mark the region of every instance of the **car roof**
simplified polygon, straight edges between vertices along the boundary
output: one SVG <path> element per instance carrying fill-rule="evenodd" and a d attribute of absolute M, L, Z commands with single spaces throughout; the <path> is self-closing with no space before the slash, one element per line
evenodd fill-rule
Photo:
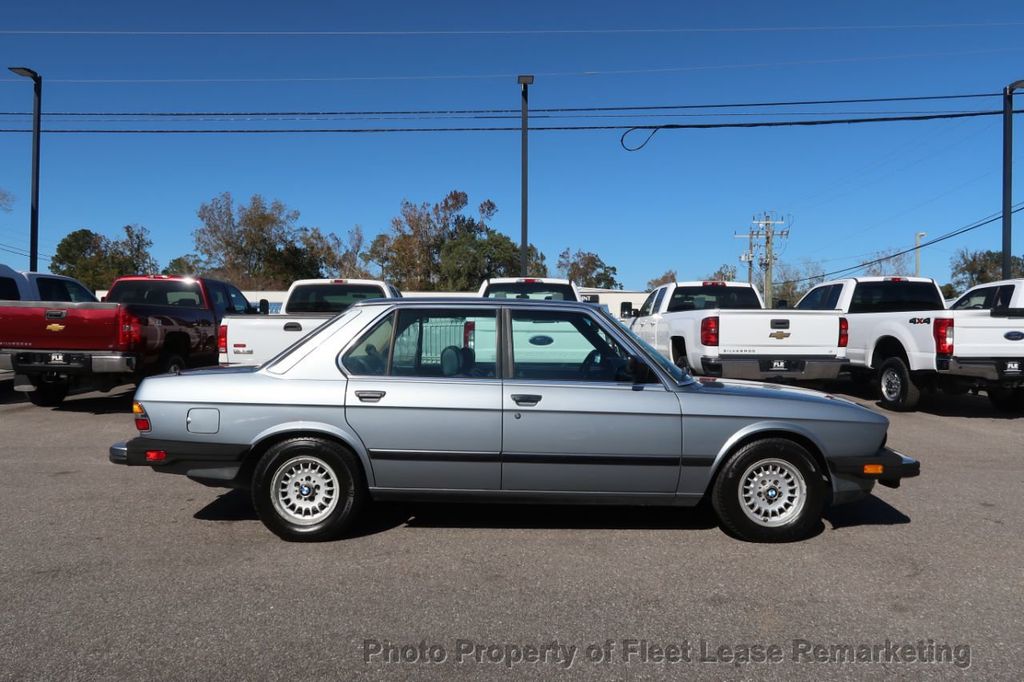
<path fill-rule="evenodd" d="M 450 297 L 430 296 L 389 299 L 371 299 L 355 303 L 350 307 L 391 306 L 402 308 L 409 307 L 418 307 L 426 305 L 443 306 L 457 305 L 462 306 L 490 306 L 533 307 L 541 308 L 552 307 L 588 310 L 599 308 L 601 304 L 579 301 L 518 299 L 501 299 L 464 296 Z"/>

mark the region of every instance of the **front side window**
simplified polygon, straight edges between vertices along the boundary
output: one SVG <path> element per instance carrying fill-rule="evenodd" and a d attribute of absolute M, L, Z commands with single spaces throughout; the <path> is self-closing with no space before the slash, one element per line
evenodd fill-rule
<path fill-rule="evenodd" d="M 650 293 L 643 303 L 639 310 L 638 317 L 645 317 L 650 315 L 653 309 L 655 299 L 661 289 L 658 289 Z"/>
<path fill-rule="evenodd" d="M 957 310 L 972 309 L 987 309 L 991 308 L 997 292 L 996 286 L 977 289 L 965 295 L 951 306 L 951 309 Z"/>
<path fill-rule="evenodd" d="M 225 286 L 218 282 L 207 281 L 207 291 L 211 298 L 217 316 L 222 317 L 228 308 L 228 299 Z"/>
<path fill-rule="evenodd" d="M 511 326 L 513 373 L 514 379 L 595 382 L 632 382 L 633 378 L 629 364 L 629 356 L 625 349 L 591 317 L 583 313 L 571 311 L 545 311 L 513 310 L 511 314 Z"/>
<path fill-rule="evenodd" d="M 86 289 L 74 281 L 57 278 L 41 277 L 36 279 L 36 284 L 39 291 L 40 300 L 66 302 L 95 302 L 95 297 Z"/>
<path fill-rule="evenodd" d="M 250 304 L 241 292 L 235 287 L 229 285 L 226 286 L 229 300 L 229 310 L 234 313 L 239 314 L 245 314 L 250 312 Z"/>
<path fill-rule="evenodd" d="M 819 287 L 812 290 L 801 299 L 797 305 L 797 309 L 806 310 L 823 310 L 823 302 L 826 292 L 829 287 Z"/>

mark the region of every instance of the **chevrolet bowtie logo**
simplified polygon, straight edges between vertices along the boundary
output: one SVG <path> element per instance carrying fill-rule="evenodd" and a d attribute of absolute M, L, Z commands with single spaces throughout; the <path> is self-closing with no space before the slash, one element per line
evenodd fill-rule
<path fill-rule="evenodd" d="M 782 331 L 776 331 L 769 334 L 769 338 L 773 338 L 777 340 L 782 340 L 791 336 L 791 333 Z"/>
<path fill-rule="evenodd" d="M 54 324 L 47 325 L 46 328 L 47 331 L 55 332 L 59 332 L 65 330 L 65 325 L 57 323 L 52 323 Z"/>

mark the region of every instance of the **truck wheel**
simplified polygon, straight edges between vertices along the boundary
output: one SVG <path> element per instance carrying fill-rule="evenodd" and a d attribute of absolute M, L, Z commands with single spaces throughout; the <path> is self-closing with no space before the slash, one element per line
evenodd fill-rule
<path fill-rule="evenodd" d="M 819 524 L 825 497 L 824 483 L 811 455 L 801 446 L 787 439 L 769 438 L 747 444 L 727 461 L 715 482 L 712 492 L 712 505 L 724 529 L 744 540 L 762 542 L 785 542 L 807 538 Z"/>
<path fill-rule="evenodd" d="M 362 470 L 354 454 L 335 442 L 313 437 L 297 437 L 273 445 L 260 459 L 255 469 L 252 484 L 253 503 L 261 521 L 278 536 L 289 541 L 321 541 L 339 538 L 349 527 L 368 496 Z"/>
<path fill-rule="evenodd" d="M 992 388 L 987 390 L 989 399 L 994 408 L 998 411 L 1011 414 L 1015 414 L 1024 413 L 1024 389 L 1020 388 L 1015 389 L 1003 388 Z"/>
<path fill-rule="evenodd" d="M 887 409 L 895 411 L 911 411 L 916 407 L 920 399 L 920 390 L 911 377 L 908 367 L 901 357 L 889 357 L 881 365 L 877 374 L 881 405 Z"/>
<path fill-rule="evenodd" d="M 163 357 L 159 365 L 160 369 L 159 373 L 164 374 L 170 373 L 173 374 L 177 374 L 186 369 L 186 363 L 182 356 L 175 354 L 170 354 Z"/>
<path fill-rule="evenodd" d="M 61 404 L 67 395 L 69 388 L 69 384 L 65 381 L 60 381 L 56 382 L 41 382 L 37 384 L 35 390 L 28 392 L 29 399 L 34 405 L 46 407 L 52 407 Z"/>
<path fill-rule="evenodd" d="M 688 372 L 689 367 L 684 343 L 672 341 L 672 359 L 674 364 L 681 369 Z"/>

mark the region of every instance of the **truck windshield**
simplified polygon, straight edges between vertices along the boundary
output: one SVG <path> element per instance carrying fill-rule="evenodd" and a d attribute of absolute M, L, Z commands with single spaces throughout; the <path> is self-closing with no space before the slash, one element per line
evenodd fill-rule
<path fill-rule="evenodd" d="M 344 311 L 356 302 L 370 299 L 385 298 L 384 290 L 378 285 L 362 284 L 319 283 L 300 285 L 296 286 L 291 293 L 285 307 L 288 313 L 338 313 Z"/>
<path fill-rule="evenodd" d="M 135 279 L 116 282 L 109 292 L 106 298 L 107 302 L 117 303 L 157 305 L 169 305 L 178 307 L 201 308 L 203 304 L 198 285 L 194 280 L 165 280 Z"/>
<path fill-rule="evenodd" d="M 762 309 L 761 304 L 756 294 L 752 288 L 743 286 L 706 285 L 704 286 L 684 286 L 676 287 L 669 302 L 668 312 L 710 309 Z"/>
<path fill-rule="evenodd" d="M 533 282 L 490 283 L 485 290 L 484 297 L 488 298 L 511 299 L 551 300 L 565 300 L 572 301 L 576 300 L 572 287 L 568 284 Z"/>

